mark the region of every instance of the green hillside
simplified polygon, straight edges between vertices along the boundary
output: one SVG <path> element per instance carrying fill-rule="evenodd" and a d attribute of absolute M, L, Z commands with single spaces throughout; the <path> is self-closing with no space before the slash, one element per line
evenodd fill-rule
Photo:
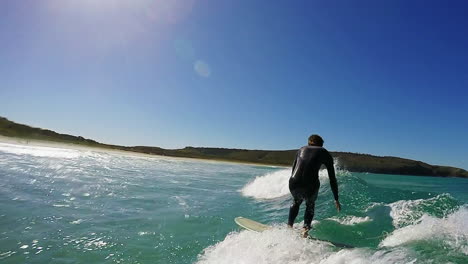
<path fill-rule="evenodd" d="M 0 116 L 0 135 L 17 138 L 48 141 L 74 144 L 86 146 L 137 152 L 142 153 L 167 156 L 229 161 L 254 163 L 270 165 L 281 165 L 290 166 L 292 163 L 297 150 L 248 150 L 242 149 L 208 148 L 188 147 L 181 149 L 165 149 L 157 147 L 139 146 L 134 146 L 130 147 L 114 145 L 104 144 L 78 136 L 57 133 L 46 129 L 36 128 L 13 122 Z M 365 154 L 361 154 L 344 152 L 332 152 L 333 157 L 337 158 L 341 167 L 349 171 L 356 172 L 364 172 L 390 174 L 453 177 L 464 177 L 468 178 L 468 171 L 463 169 L 446 166 L 436 166 L 418 161 L 394 157 L 382 157 Z"/>

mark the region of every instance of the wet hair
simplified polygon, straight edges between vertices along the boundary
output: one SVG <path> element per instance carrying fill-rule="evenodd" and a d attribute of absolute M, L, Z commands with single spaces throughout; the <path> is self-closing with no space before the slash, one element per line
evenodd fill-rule
<path fill-rule="evenodd" d="M 312 135 L 308 138 L 308 144 L 311 145 L 316 145 L 322 147 L 324 143 L 324 141 L 321 136 L 314 134 Z"/>

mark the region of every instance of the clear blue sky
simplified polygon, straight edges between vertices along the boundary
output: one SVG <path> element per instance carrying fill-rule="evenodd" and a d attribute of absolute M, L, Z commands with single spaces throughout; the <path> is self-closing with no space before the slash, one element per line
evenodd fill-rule
<path fill-rule="evenodd" d="M 398 156 L 439 164 L 468 168 L 468 1 L 247 1 L 134 0 L 130 1 L 98 0 L 3 0 L 0 4 L 0 115 L 19 122 L 94 139 L 107 143 L 130 145 L 149 145 L 173 148 L 188 146 L 203 146 L 260 149 L 291 149 L 301 147 L 312 132 L 324 136 L 326 147 L 331 150 Z"/>

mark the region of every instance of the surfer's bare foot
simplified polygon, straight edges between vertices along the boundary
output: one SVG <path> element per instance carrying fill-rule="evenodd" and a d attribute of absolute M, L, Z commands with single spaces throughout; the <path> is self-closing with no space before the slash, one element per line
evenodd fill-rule
<path fill-rule="evenodd" d="M 303 238 L 307 238 L 308 236 L 309 230 L 311 230 L 307 228 L 303 228 L 303 230 L 301 234 Z"/>
<path fill-rule="evenodd" d="M 292 229 L 293 227 L 293 226 L 288 224 L 287 226 Z"/>

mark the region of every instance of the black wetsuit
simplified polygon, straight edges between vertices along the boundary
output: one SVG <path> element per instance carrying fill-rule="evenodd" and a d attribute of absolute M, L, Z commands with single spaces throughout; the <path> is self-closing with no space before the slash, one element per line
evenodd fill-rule
<path fill-rule="evenodd" d="M 335 200 L 338 201 L 338 188 L 333 165 L 333 159 L 329 152 L 325 148 L 316 146 L 304 146 L 298 151 L 293 165 L 292 172 L 289 182 L 289 188 L 294 200 L 290 208 L 288 223 L 288 225 L 292 226 L 298 214 L 300 205 L 304 199 L 306 202 L 306 208 L 304 216 L 304 227 L 310 229 L 311 224 L 314 214 L 315 201 L 317 197 L 320 185 L 319 176 L 319 171 L 322 164 L 326 166 L 330 180 L 330 184 Z"/>

